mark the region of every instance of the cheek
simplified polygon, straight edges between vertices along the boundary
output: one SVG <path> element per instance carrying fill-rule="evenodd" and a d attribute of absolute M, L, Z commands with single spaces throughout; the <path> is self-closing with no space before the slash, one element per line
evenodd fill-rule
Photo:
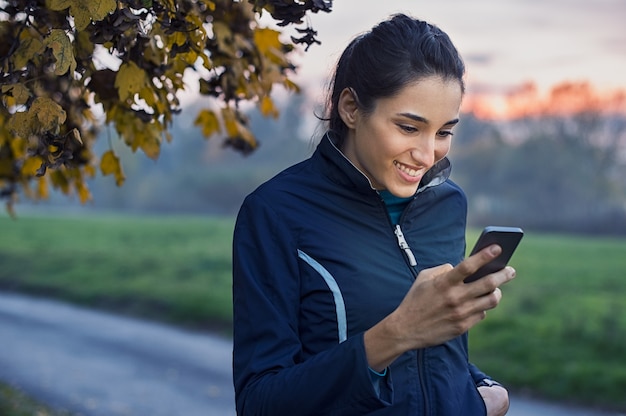
<path fill-rule="evenodd" d="M 437 161 L 438 161 L 442 159 L 449 153 L 451 146 L 451 140 L 444 140 L 437 144 L 437 145 L 435 149 L 435 157 Z"/>
<path fill-rule="evenodd" d="M 366 151 L 371 159 L 381 162 L 388 157 L 394 157 L 403 150 L 397 139 L 396 141 L 393 136 L 390 136 L 389 132 L 375 124 L 369 133 Z"/>

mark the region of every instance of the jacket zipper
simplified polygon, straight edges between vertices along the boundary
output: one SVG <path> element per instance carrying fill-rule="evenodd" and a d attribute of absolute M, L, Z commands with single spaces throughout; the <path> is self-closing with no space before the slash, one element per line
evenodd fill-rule
<path fill-rule="evenodd" d="M 418 277 L 415 268 L 417 265 L 417 261 L 406 240 L 398 222 L 393 228 L 397 239 L 398 245 L 402 251 L 404 251 L 406 258 L 409 263 L 414 274 L 414 278 Z M 418 373 L 423 401 L 423 414 L 427 416 L 429 407 L 429 399 L 426 391 L 424 369 L 424 349 L 417 350 L 417 357 Z M 403 212 L 399 222 L 401 222 L 404 215 Z M 381 199 L 381 203 L 385 204 Z"/>
<path fill-rule="evenodd" d="M 424 370 L 424 362 L 425 364 L 424 353 L 425 355 L 424 349 L 419 349 L 417 356 L 418 374 L 423 400 L 423 414 L 428 416 L 429 412 L 429 400 L 426 391 L 425 379 Z"/>
<path fill-rule="evenodd" d="M 425 360 L 424 355 L 425 353 L 423 349 L 419 349 L 417 353 L 418 376 L 419 378 L 423 402 L 423 415 L 429 415 L 429 399 L 426 390 L 426 378 L 424 374 L 424 368 Z M 412 270 L 416 270 L 413 267 L 417 266 L 417 262 L 402 232 L 400 225 L 396 224 L 394 231 L 395 235 L 396 235 L 399 247 L 403 250 L 409 263 L 412 267 Z"/>
<path fill-rule="evenodd" d="M 395 235 L 396 235 L 399 247 L 403 250 L 409 262 L 410 266 L 414 267 L 418 265 L 414 255 L 411 250 L 402 232 L 400 225 L 396 224 L 394 231 Z"/>

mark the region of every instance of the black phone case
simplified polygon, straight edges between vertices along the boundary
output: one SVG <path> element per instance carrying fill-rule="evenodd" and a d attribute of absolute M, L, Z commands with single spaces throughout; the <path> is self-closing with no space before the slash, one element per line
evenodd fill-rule
<path fill-rule="evenodd" d="M 472 275 L 466 278 L 464 282 L 469 283 L 487 275 L 503 269 L 508 263 L 523 236 L 523 229 L 515 227 L 503 227 L 491 226 L 485 228 L 476 243 L 470 255 L 472 255 L 493 244 L 498 244 L 502 249 L 501 254 L 490 262 L 483 266 Z"/>

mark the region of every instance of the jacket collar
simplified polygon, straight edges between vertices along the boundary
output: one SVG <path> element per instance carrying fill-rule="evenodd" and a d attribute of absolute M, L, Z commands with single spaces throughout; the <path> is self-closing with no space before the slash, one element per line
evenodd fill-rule
<path fill-rule="evenodd" d="M 339 149 L 337 145 L 338 139 L 335 133 L 328 131 L 324 136 L 318 146 L 316 152 L 325 164 L 324 171 L 331 180 L 356 191 L 363 193 L 367 193 L 376 192 L 367 176 L 356 167 Z M 417 190 L 416 195 L 428 188 L 439 185 L 446 181 L 449 177 L 451 172 L 451 164 L 447 157 L 445 157 L 438 162 L 424 175 Z"/>

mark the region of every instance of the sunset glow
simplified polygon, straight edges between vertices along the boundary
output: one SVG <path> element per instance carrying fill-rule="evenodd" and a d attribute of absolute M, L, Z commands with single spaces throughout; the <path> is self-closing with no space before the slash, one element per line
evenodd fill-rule
<path fill-rule="evenodd" d="M 464 102 L 462 112 L 472 112 L 478 118 L 489 120 L 516 119 L 543 115 L 556 116 L 579 114 L 585 112 L 591 112 L 603 114 L 621 114 L 626 115 L 626 89 L 617 89 L 609 91 L 598 91 L 588 82 L 564 82 L 556 85 L 545 93 L 541 92 L 535 83 L 529 82 L 505 94 L 469 93 Z"/>

